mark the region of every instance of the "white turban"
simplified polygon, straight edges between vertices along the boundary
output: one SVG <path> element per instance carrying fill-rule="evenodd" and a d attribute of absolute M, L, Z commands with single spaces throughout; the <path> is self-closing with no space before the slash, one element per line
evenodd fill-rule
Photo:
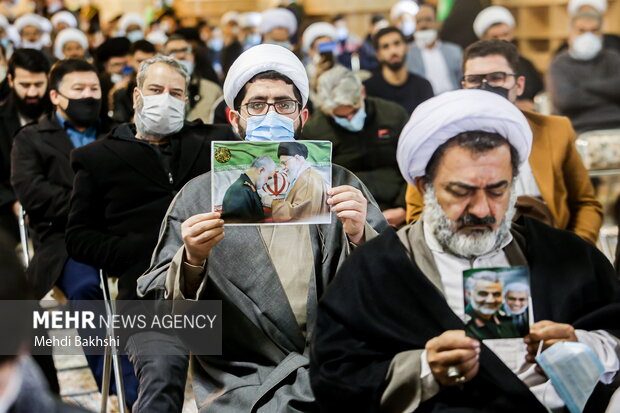
<path fill-rule="evenodd" d="M 607 0 L 570 0 L 568 6 L 569 15 L 574 16 L 578 13 L 579 9 L 583 6 L 590 6 L 597 10 L 600 14 L 604 14 L 607 10 Z"/>
<path fill-rule="evenodd" d="M 428 100 L 418 106 L 401 132 L 397 150 L 397 161 L 403 177 L 413 186 L 415 178 L 424 175 L 428 163 L 439 146 L 458 134 L 469 131 L 483 131 L 498 134 L 507 139 L 516 149 L 519 155 L 520 165 L 527 161 L 532 147 L 532 132 L 526 119 L 520 110 L 507 99 L 492 92 L 468 89 L 463 89 L 444 93 Z"/>
<path fill-rule="evenodd" d="M 76 17 L 70 12 L 65 10 L 58 12 L 52 16 L 51 21 L 54 26 L 58 25 L 59 23 L 63 23 L 67 24 L 70 28 L 76 28 L 78 24 Z"/>
<path fill-rule="evenodd" d="M 240 14 L 234 11 L 230 11 L 228 12 L 227 12 L 221 17 L 220 22 L 223 25 L 227 24 L 233 21 L 238 23 L 240 18 Z"/>
<path fill-rule="evenodd" d="M 336 29 L 332 24 L 324 22 L 318 22 L 314 23 L 307 27 L 303 34 L 302 45 L 303 43 L 303 50 L 307 53 L 311 48 L 313 43 L 317 38 L 324 37 L 329 37 L 333 39 L 337 39 Z"/>
<path fill-rule="evenodd" d="M 262 44 L 253 47 L 242 53 L 234 62 L 231 66 L 227 74 L 223 87 L 224 98 L 229 108 L 234 108 L 234 100 L 239 92 L 251 78 L 260 73 L 267 71 L 274 70 L 290 78 L 301 94 L 302 100 L 302 107 L 306 105 L 308 99 L 309 89 L 309 84 L 307 75 L 304 67 L 300 60 L 290 50 L 278 45 Z"/>
<path fill-rule="evenodd" d="M 140 14 L 136 13 L 126 13 L 120 18 L 118 25 L 118 30 L 119 34 L 123 36 L 127 34 L 126 31 L 128 27 L 134 25 L 138 25 L 142 31 L 145 29 L 145 22 L 143 18 Z"/>
<path fill-rule="evenodd" d="M 245 28 L 258 27 L 261 25 L 262 19 L 262 14 L 258 12 L 248 12 L 241 15 L 240 22 L 241 27 Z"/>
<path fill-rule="evenodd" d="M 482 38 L 487 30 L 493 25 L 502 23 L 508 25 L 511 29 L 515 27 L 516 23 L 514 18 L 510 11 L 504 7 L 500 6 L 491 6 L 482 10 L 477 16 L 473 24 L 473 28 L 478 38 Z"/>
<path fill-rule="evenodd" d="M 0 27 L 1 27 L 6 30 L 9 26 L 9 22 L 7 18 L 5 16 L 1 15 L 0 16 Z"/>
<path fill-rule="evenodd" d="M 24 28 L 28 26 L 33 26 L 38 28 L 38 29 L 43 32 L 47 30 L 44 24 L 43 20 L 48 20 L 36 14 L 29 13 L 31 14 L 25 14 L 15 20 L 14 25 L 13 25 L 17 31 L 21 33 Z"/>
<path fill-rule="evenodd" d="M 418 13 L 419 9 L 418 5 L 415 1 L 411 0 L 403 0 L 393 5 L 390 11 L 390 17 L 393 22 L 400 18 L 404 14 L 408 14 L 414 16 Z"/>
<path fill-rule="evenodd" d="M 262 20 L 260 29 L 263 34 L 267 34 L 277 28 L 284 28 L 288 30 L 290 37 L 297 31 L 297 21 L 294 13 L 287 9 L 283 8 L 274 8 L 264 11 L 262 14 Z"/>
<path fill-rule="evenodd" d="M 65 57 L 63 50 L 64 45 L 68 42 L 73 41 L 78 42 L 86 51 L 88 48 L 88 41 L 86 35 L 81 31 L 77 29 L 73 28 L 66 28 L 61 31 L 57 36 L 54 42 L 54 56 L 58 59 L 64 59 Z"/>

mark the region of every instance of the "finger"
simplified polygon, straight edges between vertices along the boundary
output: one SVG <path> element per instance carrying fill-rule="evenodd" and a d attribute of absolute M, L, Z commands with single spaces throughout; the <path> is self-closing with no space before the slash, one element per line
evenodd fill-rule
<path fill-rule="evenodd" d="M 225 232 L 223 227 L 219 227 L 219 228 L 212 229 L 204 232 L 199 235 L 199 236 L 191 238 L 191 241 L 194 245 L 198 245 L 206 243 L 215 237 Z"/>
<path fill-rule="evenodd" d="M 206 213 L 203 213 L 194 215 L 189 218 L 185 221 L 184 221 L 183 225 L 187 227 L 190 227 L 197 223 L 201 221 L 220 218 L 220 213 L 216 212 L 210 212 Z"/>
<path fill-rule="evenodd" d="M 450 336 L 439 340 L 434 350 L 438 352 L 447 351 L 455 349 L 479 349 L 480 345 L 479 341 L 469 337 L 465 336 L 463 332 L 463 336 Z"/>
<path fill-rule="evenodd" d="M 471 349 L 455 349 L 457 350 L 444 351 L 428 355 L 429 364 L 447 366 L 445 367 L 451 366 L 458 365 L 464 362 L 474 359 L 478 356 L 478 351 Z"/>
<path fill-rule="evenodd" d="M 333 187 L 328 190 L 328 195 L 333 196 L 334 196 L 341 193 L 349 191 L 361 193 L 358 189 L 353 187 L 349 185 L 342 185 L 334 187 Z"/>
<path fill-rule="evenodd" d="M 364 216 L 361 212 L 357 211 L 356 211 L 346 210 L 348 211 L 343 211 L 336 214 L 337 217 L 342 220 L 349 219 L 351 220 L 360 222 L 360 223 L 364 221 Z"/>
<path fill-rule="evenodd" d="M 530 336 L 535 340 L 541 340 L 545 341 L 553 339 L 568 339 L 572 338 L 574 330 L 573 327 L 568 324 L 551 323 L 540 327 L 530 332 Z"/>
<path fill-rule="evenodd" d="M 330 205 L 334 205 L 343 202 L 351 200 L 355 200 L 361 202 L 365 201 L 366 199 L 361 193 L 345 192 L 332 196 L 327 201 Z"/>
<path fill-rule="evenodd" d="M 331 210 L 334 212 L 339 212 L 347 210 L 352 210 L 360 212 L 364 211 L 364 207 L 360 202 L 352 200 L 350 201 L 346 201 L 339 203 L 336 205 L 332 205 Z"/>
<path fill-rule="evenodd" d="M 478 374 L 480 366 L 479 360 L 476 360 L 472 367 L 467 371 L 463 373 L 462 373 L 465 377 L 466 381 L 470 381 L 474 379 L 477 374 Z"/>
<path fill-rule="evenodd" d="M 467 376 L 473 368 L 475 368 L 478 363 L 479 365 L 479 355 L 476 355 L 476 356 L 457 365 L 456 366 L 460 374 L 467 377 Z"/>
<path fill-rule="evenodd" d="M 206 231 L 217 228 L 223 228 L 224 224 L 224 220 L 218 219 L 210 219 L 212 220 L 203 221 L 196 223 L 192 226 L 188 228 L 186 228 L 184 236 L 192 238 L 196 237 L 200 235 Z"/>

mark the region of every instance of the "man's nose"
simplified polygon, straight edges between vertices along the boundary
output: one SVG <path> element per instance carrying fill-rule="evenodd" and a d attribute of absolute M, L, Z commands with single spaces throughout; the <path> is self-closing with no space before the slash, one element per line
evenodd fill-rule
<path fill-rule="evenodd" d="M 480 218 L 485 218 L 491 214 L 491 209 L 489 205 L 489 200 L 487 196 L 484 191 L 478 190 L 472 197 L 468 209 L 469 213 L 476 216 Z"/>
<path fill-rule="evenodd" d="M 39 94 L 36 86 L 32 85 L 27 88 L 26 95 L 28 97 L 38 97 Z"/>

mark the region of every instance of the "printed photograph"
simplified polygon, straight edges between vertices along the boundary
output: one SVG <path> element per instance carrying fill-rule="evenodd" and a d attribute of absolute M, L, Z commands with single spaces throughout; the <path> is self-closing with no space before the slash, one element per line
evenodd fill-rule
<path fill-rule="evenodd" d="M 327 141 L 291 141 L 273 142 L 220 141 L 212 143 L 212 210 L 221 213 L 226 225 L 287 224 L 325 224 L 331 222 L 331 214 L 327 203 L 328 191 L 331 187 L 331 161 L 332 143 Z"/>
<path fill-rule="evenodd" d="M 463 279 L 465 307 L 464 321 L 467 335 L 481 340 L 525 337 L 529 331 L 529 313 L 530 293 L 529 272 L 527 267 L 521 266 L 517 267 L 495 268 L 484 268 L 468 270 L 463 272 Z"/>

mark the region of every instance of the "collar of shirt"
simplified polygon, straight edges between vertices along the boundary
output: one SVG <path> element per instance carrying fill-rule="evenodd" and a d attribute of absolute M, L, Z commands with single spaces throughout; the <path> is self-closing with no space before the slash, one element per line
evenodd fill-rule
<path fill-rule="evenodd" d="M 65 131 L 69 137 L 74 147 L 78 148 L 94 141 L 96 137 L 96 129 L 94 126 L 89 128 L 82 132 L 77 130 L 68 122 L 56 111 L 55 115 L 60 125 Z"/>

